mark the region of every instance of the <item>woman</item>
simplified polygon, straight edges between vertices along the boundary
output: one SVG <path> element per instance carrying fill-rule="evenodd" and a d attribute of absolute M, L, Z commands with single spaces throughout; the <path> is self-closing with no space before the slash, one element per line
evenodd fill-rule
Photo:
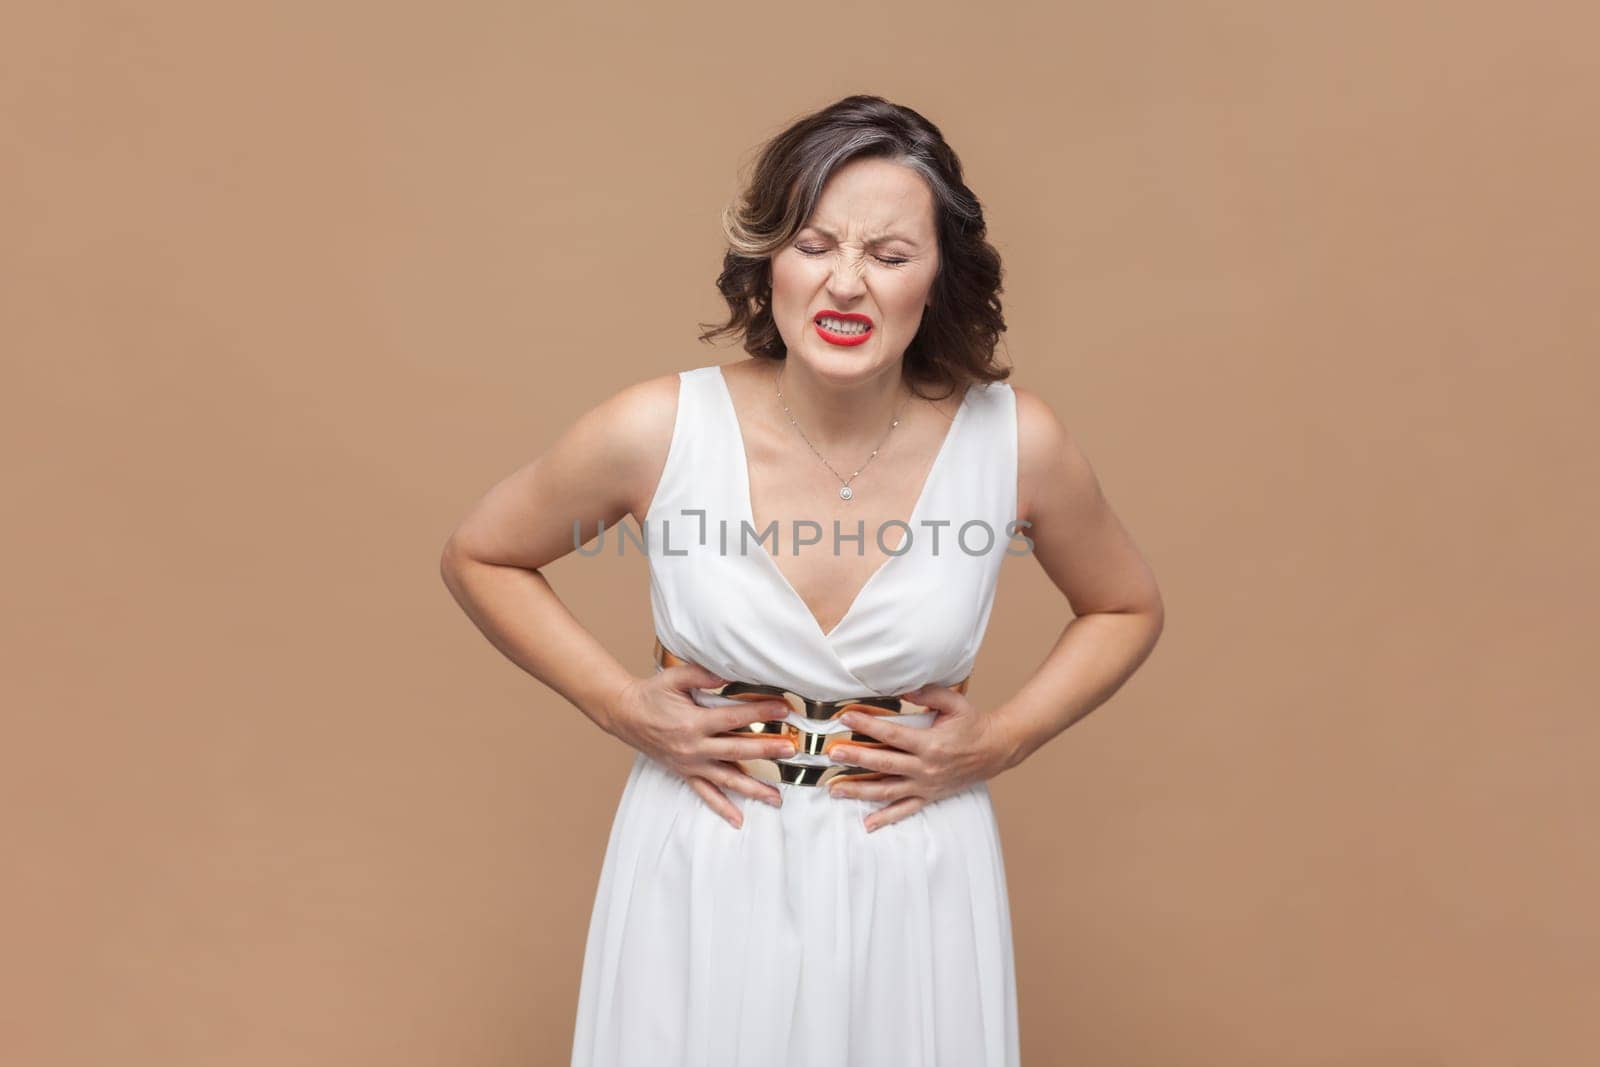
<path fill-rule="evenodd" d="M 1103 498 L 1092 469 L 1048 406 L 993 363 L 1000 332 L 1000 262 L 956 156 L 926 118 L 876 97 L 854 95 L 796 123 L 764 148 L 741 204 L 724 219 L 730 246 L 718 284 L 733 314 L 716 335 L 739 335 L 750 358 L 660 376 L 624 389 L 581 417 L 548 452 L 492 489 L 458 527 L 444 552 L 443 577 L 465 610 L 495 645 L 637 753 L 613 825 L 589 927 L 572 1065 L 1015 1066 L 1020 1053 L 1006 877 L 987 782 L 1105 701 L 1148 655 L 1161 630 L 1162 604 L 1149 567 Z M 538 570 L 631 513 L 649 557 L 657 671 L 635 678 L 566 609 Z M 989 620 L 1001 561 L 1030 549 L 1076 614 L 1039 670 L 1009 699 L 975 701 L 966 683 Z"/>

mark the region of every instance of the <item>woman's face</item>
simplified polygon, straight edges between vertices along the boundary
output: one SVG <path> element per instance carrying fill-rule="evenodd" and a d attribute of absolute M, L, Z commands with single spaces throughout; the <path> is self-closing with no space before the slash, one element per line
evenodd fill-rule
<path fill-rule="evenodd" d="M 880 158 L 855 159 L 833 173 L 826 183 L 814 211 L 792 241 L 771 258 L 772 312 L 791 359 L 800 358 L 816 375 L 842 384 L 870 377 L 898 364 L 919 326 L 939 267 L 933 196 L 922 178 L 910 168 Z M 836 312 L 851 319 L 843 324 L 819 320 Z"/>

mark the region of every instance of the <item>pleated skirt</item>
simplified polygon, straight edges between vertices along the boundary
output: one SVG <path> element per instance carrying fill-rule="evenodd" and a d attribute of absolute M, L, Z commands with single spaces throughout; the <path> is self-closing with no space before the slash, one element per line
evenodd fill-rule
<path fill-rule="evenodd" d="M 709 808 L 681 777 L 645 755 L 637 753 L 614 817 L 589 925 L 576 1016 L 571 1067 L 1017 1067 L 1020 1061 L 1012 937 L 1003 859 L 989 790 L 982 782 L 868 834 L 861 820 L 884 802 L 830 797 L 824 787 L 781 786 L 782 808 L 734 795 L 745 819 L 738 830 Z"/>

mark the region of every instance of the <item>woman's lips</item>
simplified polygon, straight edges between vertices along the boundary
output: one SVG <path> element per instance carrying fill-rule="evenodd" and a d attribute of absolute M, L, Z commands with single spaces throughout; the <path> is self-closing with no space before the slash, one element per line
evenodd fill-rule
<path fill-rule="evenodd" d="M 856 334 L 843 334 L 830 331 L 819 321 L 814 324 L 815 331 L 827 342 L 839 346 L 854 346 L 864 343 L 874 331 L 873 327 Z"/>

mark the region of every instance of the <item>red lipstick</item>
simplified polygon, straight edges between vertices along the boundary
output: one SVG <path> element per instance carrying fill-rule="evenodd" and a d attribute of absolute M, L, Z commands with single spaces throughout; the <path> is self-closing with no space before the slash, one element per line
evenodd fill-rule
<path fill-rule="evenodd" d="M 858 313 L 840 313 L 827 308 L 816 314 L 813 319 L 816 331 L 828 343 L 840 346 L 854 346 L 865 342 L 871 335 L 875 327 L 871 317 Z M 859 332 L 847 334 L 835 332 L 824 327 L 821 323 L 822 318 L 832 318 L 848 323 L 859 323 L 866 328 Z"/>

